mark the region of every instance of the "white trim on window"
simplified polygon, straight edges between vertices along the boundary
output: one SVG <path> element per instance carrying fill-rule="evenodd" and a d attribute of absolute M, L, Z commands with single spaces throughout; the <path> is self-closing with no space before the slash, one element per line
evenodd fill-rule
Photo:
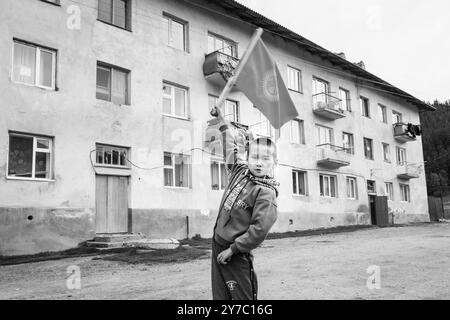
<path fill-rule="evenodd" d="M 188 103 L 188 89 L 184 87 L 163 81 L 163 93 L 162 91 L 163 97 L 163 104 L 162 109 L 163 115 L 182 119 L 187 120 L 189 120 Z M 184 115 L 179 115 L 175 113 L 176 97 L 175 93 L 175 89 L 180 90 L 184 93 Z M 170 100 L 170 109 L 171 107 L 170 113 L 166 113 L 164 109 L 164 100 L 165 98 Z M 165 93 L 164 90 L 165 86 L 170 87 L 171 91 L 170 95 Z"/>

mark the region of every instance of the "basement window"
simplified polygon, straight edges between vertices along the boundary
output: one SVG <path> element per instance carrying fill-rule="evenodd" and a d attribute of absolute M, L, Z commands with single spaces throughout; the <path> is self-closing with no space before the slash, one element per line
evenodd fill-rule
<path fill-rule="evenodd" d="M 8 171 L 8 178 L 36 180 L 49 180 L 53 178 L 53 167 L 52 163 L 53 159 L 53 138 L 17 133 L 10 133 L 9 136 Z"/>
<path fill-rule="evenodd" d="M 96 165 L 129 168 L 128 161 L 128 148 L 112 146 L 97 144 L 96 147 Z"/>
<path fill-rule="evenodd" d="M 56 66 L 56 51 L 51 49 L 44 48 L 39 46 L 15 40 L 13 48 L 13 63 L 12 78 L 14 82 L 51 90 L 55 90 Z"/>

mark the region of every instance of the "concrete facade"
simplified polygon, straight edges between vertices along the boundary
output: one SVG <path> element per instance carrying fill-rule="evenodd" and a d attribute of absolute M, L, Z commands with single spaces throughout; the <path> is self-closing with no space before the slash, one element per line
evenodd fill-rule
<path fill-rule="evenodd" d="M 186 217 L 189 217 L 189 235 L 211 236 L 222 192 L 211 190 L 210 157 L 197 149 L 192 152 L 192 187 L 187 189 L 165 188 L 162 168 L 164 151 L 179 151 L 202 148 L 206 123 L 209 119 L 208 94 L 219 95 L 221 88 L 204 79 L 202 68 L 208 50 L 207 35 L 212 32 L 233 40 L 239 44 L 239 57 L 244 52 L 254 28 L 247 24 L 182 1 L 170 0 L 131 0 L 131 32 L 97 20 L 97 0 L 61 1 L 61 7 L 37 0 L 3 0 L 0 5 L 0 86 L 2 101 L 0 123 L 0 255 L 25 254 L 69 248 L 95 236 L 96 188 L 96 172 L 109 169 L 93 167 L 89 158 L 97 143 L 128 147 L 133 166 L 119 173 L 130 176 L 128 195 L 129 219 L 129 232 L 140 232 L 151 238 L 187 238 Z M 417 141 L 401 144 L 395 141 L 390 113 L 394 110 L 402 113 L 404 122 L 420 124 L 418 108 L 400 98 L 361 85 L 350 75 L 328 69 L 336 67 L 318 57 L 301 50 L 293 43 L 266 32 L 263 37 L 287 82 L 287 64 L 301 70 L 303 93 L 290 92 L 305 126 L 305 145 L 290 144 L 288 126 L 282 127 L 279 145 L 279 163 L 277 178 L 281 183 L 279 200 L 279 218 L 272 232 L 278 232 L 371 223 L 366 179 L 377 181 L 377 195 L 385 195 L 384 182 L 393 182 L 395 199 L 388 204 L 396 223 L 429 221 L 425 175 L 409 181 L 412 202 L 400 202 L 399 169 L 395 162 L 395 145 L 407 148 L 408 162 L 423 164 L 422 142 L 419 136 Z M 53 137 L 54 178 L 47 181 L 10 180 L 7 173 L 10 131 Z M 13 39 L 19 39 L 57 50 L 56 75 L 57 90 L 48 90 L 16 83 L 12 80 Z M 315 124 L 322 124 L 334 129 L 335 145 L 342 145 L 342 131 L 354 134 L 355 151 L 350 166 L 331 171 L 338 181 L 338 198 L 321 198 L 319 190 L 319 174 L 331 172 L 317 167 Z M 352 110 L 341 120 L 325 121 L 312 112 L 312 77 L 318 77 L 329 82 L 332 93 L 343 87 L 350 91 Z M 129 70 L 130 105 L 120 105 L 96 99 L 96 70 L 97 60 Z M 189 121 L 166 116 L 162 112 L 162 84 L 164 80 L 188 88 Z M 163 11 L 188 22 L 189 43 L 188 53 L 168 46 L 164 43 Z M 240 92 L 234 91 L 229 98 L 239 102 L 241 123 L 251 125 L 259 122 L 259 116 L 249 100 Z M 307 196 L 292 195 L 292 169 L 287 165 L 307 171 Z M 346 200 L 346 176 L 357 177 L 358 200 Z M 360 94 L 370 99 L 372 119 L 362 117 L 359 105 Z M 362 137 L 374 139 L 374 160 L 365 160 Z M 388 124 L 379 122 L 377 110 L 378 103 L 387 106 Z M 69 29 L 66 23 L 80 9 L 80 29 Z M 383 162 L 382 142 L 390 144 L 392 164 Z"/>

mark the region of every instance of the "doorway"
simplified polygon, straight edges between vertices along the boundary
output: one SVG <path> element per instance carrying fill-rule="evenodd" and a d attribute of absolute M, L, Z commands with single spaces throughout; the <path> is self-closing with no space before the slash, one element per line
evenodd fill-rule
<path fill-rule="evenodd" d="M 123 233 L 128 233 L 128 186 L 129 178 L 120 176 L 96 175 L 96 233 L 100 234 Z"/>

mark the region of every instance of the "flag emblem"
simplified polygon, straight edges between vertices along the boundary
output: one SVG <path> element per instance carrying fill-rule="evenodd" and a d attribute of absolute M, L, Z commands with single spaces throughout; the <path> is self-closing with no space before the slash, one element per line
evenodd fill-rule
<path fill-rule="evenodd" d="M 271 101 L 273 102 L 277 100 L 278 98 L 278 93 L 275 75 L 274 75 L 272 71 L 268 71 L 270 72 L 267 72 L 262 82 L 262 86 L 263 92 L 266 98 Z"/>

